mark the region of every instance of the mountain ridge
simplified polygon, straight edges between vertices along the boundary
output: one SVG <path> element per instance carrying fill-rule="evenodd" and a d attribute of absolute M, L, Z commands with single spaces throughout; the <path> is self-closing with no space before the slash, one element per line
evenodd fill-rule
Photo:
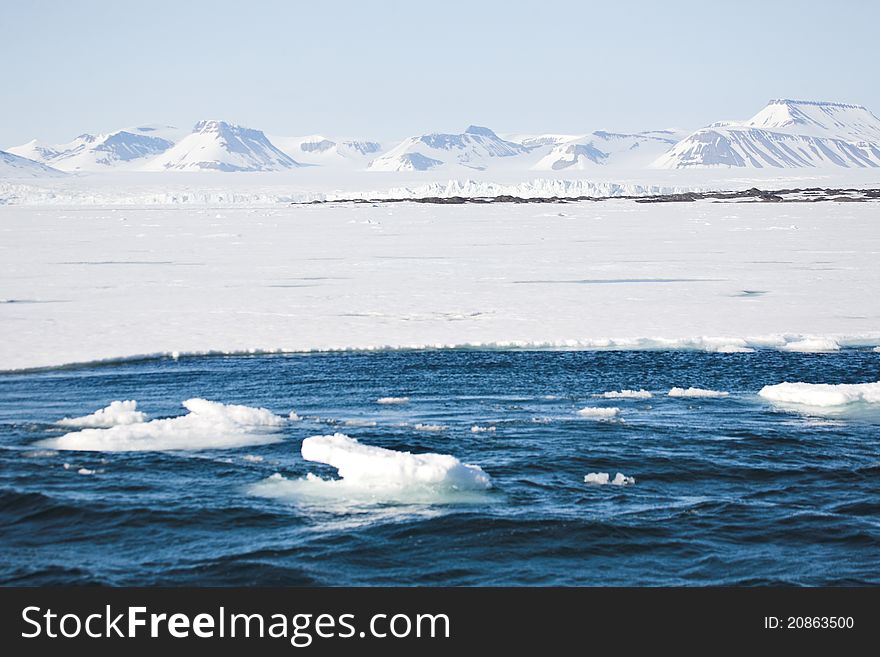
<path fill-rule="evenodd" d="M 63 171 L 82 172 L 106 171 L 118 168 L 151 171 L 277 171 L 315 166 L 329 169 L 398 172 L 443 172 L 463 176 L 472 171 L 497 171 L 504 172 L 605 170 L 613 167 L 630 170 L 705 168 L 880 168 L 880 119 L 863 105 L 847 102 L 774 98 L 747 120 L 716 121 L 691 132 L 670 129 L 629 132 L 606 130 L 572 134 L 549 133 L 500 135 L 488 127 L 471 123 L 461 132 L 429 132 L 411 136 L 392 145 L 367 139 L 346 139 L 318 134 L 295 137 L 267 136 L 263 131 L 215 119 L 199 121 L 187 135 L 170 126 L 148 124 L 96 135 L 85 133 L 64 144 L 49 144 L 34 140 L 5 150 L 10 154 Z M 7 177 L 25 169 L 9 165 L 3 173 Z"/>

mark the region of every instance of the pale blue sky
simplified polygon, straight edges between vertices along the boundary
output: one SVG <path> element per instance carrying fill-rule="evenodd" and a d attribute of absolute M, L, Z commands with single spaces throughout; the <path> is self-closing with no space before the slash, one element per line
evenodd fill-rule
<path fill-rule="evenodd" d="M 491 2 L 465 1 L 250 1 L 0 0 L 2 91 L 0 99 L 0 148 L 38 137 L 51 142 L 140 123 L 157 122 L 189 127 L 201 118 L 220 118 L 283 135 L 322 133 L 349 137 L 394 138 L 430 131 L 460 131 L 473 122 L 503 132 L 579 132 L 597 129 L 632 130 L 676 127 L 695 128 L 715 120 L 749 117 L 775 96 L 863 103 L 880 115 L 880 87 L 878 83 L 880 4 L 873 0 L 692 2 L 687 0 L 594 2 L 556 0 Z"/>

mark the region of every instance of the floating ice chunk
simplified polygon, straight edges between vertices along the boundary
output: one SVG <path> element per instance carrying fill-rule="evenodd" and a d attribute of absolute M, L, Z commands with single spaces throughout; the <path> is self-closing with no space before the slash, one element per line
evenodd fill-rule
<path fill-rule="evenodd" d="M 759 392 L 760 396 L 771 401 L 817 407 L 835 407 L 860 402 L 871 404 L 880 404 L 880 382 L 855 384 L 814 384 L 794 382 L 785 382 L 778 384 L 765 386 Z"/>
<path fill-rule="evenodd" d="M 487 426 L 473 425 L 470 430 L 472 433 L 495 432 L 497 427 L 493 426 Z"/>
<path fill-rule="evenodd" d="M 409 402 L 409 397 L 381 397 L 376 400 L 376 403 L 382 405 L 396 405 L 405 404 Z"/>
<path fill-rule="evenodd" d="M 288 415 L 288 419 L 291 421 L 300 421 L 303 419 L 293 410 L 291 410 Z"/>
<path fill-rule="evenodd" d="M 608 419 L 613 418 L 619 415 L 620 409 L 616 407 L 605 407 L 601 408 L 597 407 L 586 407 L 577 411 L 577 414 L 582 417 L 594 419 Z"/>
<path fill-rule="evenodd" d="M 453 456 L 433 453 L 415 454 L 365 445 L 344 434 L 337 433 L 333 435 L 315 436 L 304 439 L 301 449 L 304 460 L 327 464 L 337 469 L 340 477 L 347 483 L 382 488 L 396 488 L 418 486 L 457 490 L 480 490 L 491 488 L 491 478 L 477 465 L 464 464 Z"/>
<path fill-rule="evenodd" d="M 635 484 L 635 478 L 627 476 L 619 472 L 618 472 L 612 480 L 608 473 L 590 473 L 586 475 L 584 479 L 585 483 L 597 485 L 607 485 L 609 484 L 619 486 L 630 485 Z"/>
<path fill-rule="evenodd" d="M 373 427 L 377 426 L 377 422 L 372 420 L 358 419 L 351 419 L 343 421 L 343 425 L 351 427 Z"/>
<path fill-rule="evenodd" d="M 594 397 L 599 397 L 609 399 L 627 398 L 640 399 L 645 399 L 650 398 L 653 396 L 651 392 L 643 389 L 636 390 L 624 389 L 623 390 L 606 392 L 594 395 Z"/>
<path fill-rule="evenodd" d="M 128 425 L 118 425 L 103 429 L 88 428 L 39 442 L 40 446 L 63 450 L 104 451 L 149 451 L 219 449 L 265 444 L 279 441 L 278 429 L 286 423 L 285 418 L 276 415 L 267 409 L 236 405 L 228 405 L 202 399 L 190 399 L 183 402 L 183 406 L 189 411 L 187 415 Z"/>
<path fill-rule="evenodd" d="M 264 457 L 257 455 L 247 454 L 242 457 L 244 461 L 255 463 L 259 463 L 264 461 Z"/>
<path fill-rule="evenodd" d="M 872 350 L 872 352 L 876 353 L 880 353 L 880 346 L 875 346 Z"/>
<path fill-rule="evenodd" d="M 668 391 L 668 397 L 691 398 L 720 398 L 729 396 L 728 392 L 690 387 L 686 389 L 678 387 L 674 387 Z"/>
<path fill-rule="evenodd" d="M 77 472 L 78 474 L 83 475 L 94 475 L 97 471 L 85 468 L 80 468 Z"/>
<path fill-rule="evenodd" d="M 780 348 L 782 351 L 805 353 L 825 353 L 840 351 L 840 346 L 837 341 L 827 338 L 809 338 L 787 343 Z"/>
<path fill-rule="evenodd" d="M 449 428 L 447 425 L 429 424 L 425 424 L 419 423 L 414 425 L 414 428 L 419 431 L 430 432 L 439 432 L 447 430 Z"/>
<path fill-rule="evenodd" d="M 78 427 L 106 428 L 119 425 L 127 425 L 145 422 L 147 418 L 146 414 L 137 410 L 137 402 L 132 400 L 113 401 L 107 406 L 89 415 L 71 418 L 66 417 L 56 423 L 61 426 Z"/>
<path fill-rule="evenodd" d="M 437 513 L 435 505 L 446 505 L 475 503 L 484 504 L 491 501 L 488 489 L 459 490 L 433 486 L 417 485 L 395 486 L 377 486 L 341 479 L 324 479 L 311 473 L 299 478 L 289 478 L 277 473 L 249 486 L 249 494 L 304 506 L 312 516 L 328 512 L 343 516 L 346 520 L 330 522 L 339 527 L 345 528 L 378 522 L 397 521 L 415 516 L 430 517 Z"/>

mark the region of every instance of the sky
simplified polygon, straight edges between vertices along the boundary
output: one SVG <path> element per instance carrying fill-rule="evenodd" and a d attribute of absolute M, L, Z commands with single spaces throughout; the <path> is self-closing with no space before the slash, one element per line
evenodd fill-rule
<path fill-rule="evenodd" d="M 429 132 L 461 132 L 470 124 L 484 125 L 502 133 L 529 132 L 581 133 L 599 129 L 627 131 L 673 127 L 694 129 L 717 120 L 748 118 L 773 97 L 859 102 L 880 115 L 880 87 L 878 83 L 880 4 L 874 0 L 693 2 L 689 0 L 591 2 L 583 0 L 504 1 L 414 0 L 228 1 L 30 0 L 23 2 L 0 1 L 2 84 L 0 94 L 0 149 L 36 138 L 53 144 L 85 132 L 100 133 L 147 122 L 189 127 L 202 118 L 219 118 L 287 137 L 317 133 L 338 137 L 391 139 Z"/>

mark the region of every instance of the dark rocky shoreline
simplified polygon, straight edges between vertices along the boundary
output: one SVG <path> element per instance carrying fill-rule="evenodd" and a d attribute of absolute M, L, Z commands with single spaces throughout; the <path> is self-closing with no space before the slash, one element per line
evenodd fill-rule
<path fill-rule="evenodd" d="M 293 203 L 293 205 L 309 205 L 335 203 L 366 204 L 385 203 L 413 203 L 447 205 L 504 203 L 525 204 L 568 203 L 590 201 L 596 202 L 622 199 L 631 200 L 637 203 L 663 203 L 692 202 L 700 200 L 710 200 L 716 202 L 768 202 L 781 203 L 804 202 L 873 202 L 880 201 L 880 188 L 856 189 L 822 188 L 815 187 L 774 190 L 765 190 L 754 188 L 740 191 L 720 192 L 691 192 L 645 196 L 624 196 L 602 197 L 585 196 L 571 197 L 522 197 L 507 195 L 502 195 L 491 197 L 464 197 L 460 196 L 376 199 L 357 199 L 319 200 L 302 203 Z"/>

